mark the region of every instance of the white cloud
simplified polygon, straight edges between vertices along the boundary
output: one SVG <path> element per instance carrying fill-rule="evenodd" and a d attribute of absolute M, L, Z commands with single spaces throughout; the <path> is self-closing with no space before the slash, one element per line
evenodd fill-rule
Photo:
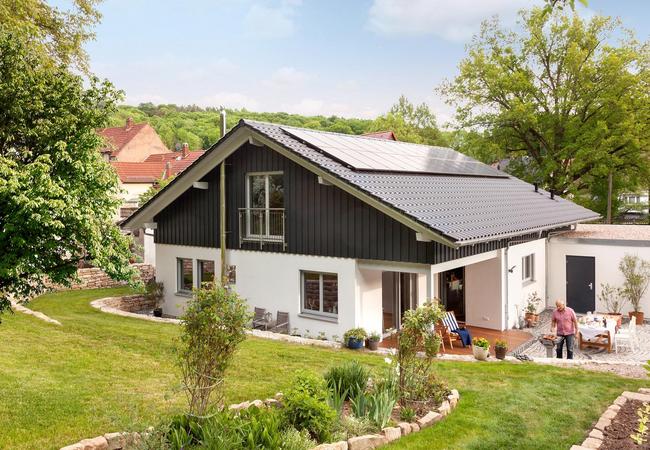
<path fill-rule="evenodd" d="M 250 8 L 244 20 L 245 29 L 247 34 L 253 37 L 273 39 L 278 38 L 284 38 L 292 36 L 295 30 L 295 25 L 294 21 L 296 10 L 301 4 L 302 0 L 283 0 L 274 6 L 268 4 L 254 3 Z"/>
<path fill-rule="evenodd" d="M 310 116 L 315 115 L 322 115 L 326 116 L 335 115 L 345 117 L 368 118 L 374 118 L 379 114 L 376 109 L 369 107 L 354 108 L 347 104 L 334 102 L 328 102 L 320 99 L 310 98 L 304 98 L 296 103 L 286 104 L 282 105 L 280 109 L 286 112 Z"/>
<path fill-rule="evenodd" d="M 156 94 L 148 94 L 144 93 L 146 94 L 130 95 L 126 94 L 125 103 L 131 105 L 138 105 L 142 103 L 146 103 L 150 102 L 156 104 L 163 104 L 170 103 L 169 99 L 163 96 Z"/>
<path fill-rule="evenodd" d="M 294 87 L 297 85 L 301 84 L 309 78 L 308 74 L 293 67 L 282 67 L 274 72 L 269 79 L 264 81 L 265 85 L 276 88 L 287 87 Z"/>
<path fill-rule="evenodd" d="M 514 22 L 518 10 L 530 6 L 530 0 L 411 0 L 407 2 L 399 0 L 374 0 L 369 12 L 368 27 L 379 34 L 392 35 L 431 35 L 455 42 L 465 42 L 474 34 L 478 32 L 482 21 L 496 15 L 506 24 Z"/>
<path fill-rule="evenodd" d="M 198 103 L 203 106 L 213 106 L 217 107 L 222 106 L 229 108 L 236 108 L 234 109 L 245 108 L 251 110 L 259 110 L 260 106 L 259 102 L 253 98 L 248 96 L 248 95 L 237 92 L 219 92 L 203 98 Z"/>

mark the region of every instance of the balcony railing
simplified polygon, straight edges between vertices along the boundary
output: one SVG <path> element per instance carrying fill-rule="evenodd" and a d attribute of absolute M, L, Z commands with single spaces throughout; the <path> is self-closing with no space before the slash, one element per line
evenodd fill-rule
<path fill-rule="evenodd" d="M 266 244 L 282 245 L 282 249 L 286 248 L 285 233 L 285 212 L 284 208 L 239 208 L 239 232 L 240 248 L 245 243 L 258 243 L 261 250 Z"/>

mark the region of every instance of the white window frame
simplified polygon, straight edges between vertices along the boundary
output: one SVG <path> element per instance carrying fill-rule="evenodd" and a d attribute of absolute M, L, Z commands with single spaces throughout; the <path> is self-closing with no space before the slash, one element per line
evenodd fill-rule
<path fill-rule="evenodd" d="M 534 281 L 535 277 L 534 275 L 535 265 L 535 254 L 533 253 L 522 257 L 522 269 L 521 267 L 522 275 L 522 282 L 526 283 Z"/>
<path fill-rule="evenodd" d="M 192 286 L 194 286 L 196 278 L 194 272 L 194 259 L 190 258 L 178 257 L 176 259 L 176 293 L 180 294 L 187 295 L 192 293 L 191 289 L 189 290 L 183 288 L 183 267 L 182 262 L 187 260 L 192 262 Z"/>
<path fill-rule="evenodd" d="M 212 260 L 198 259 L 197 262 L 197 286 L 198 288 L 202 287 L 202 285 L 204 281 L 202 278 L 203 271 L 202 268 L 203 263 L 212 263 L 214 268 L 213 282 L 217 280 L 216 277 L 217 277 L 216 266 L 216 262 Z"/>
<path fill-rule="evenodd" d="M 300 270 L 300 306 L 301 314 L 308 315 L 326 317 L 324 318 L 338 319 L 339 304 L 338 273 L 322 272 L 310 270 Z M 324 304 L 323 293 L 323 275 L 331 275 L 336 276 L 337 282 L 337 305 L 336 309 L 337 313 L 330 313 L 323 311 Z M 305 301 L 306 297 L 305 288 L 305 280 L 304 278 L 305 274 L 319 275 L 319 311 L 315 311 L 310 309 L 305 308 Z"/>
<path fill-rule="evenodd" d="M 253 238 L 281 238 L 284 236 L 278 235 L 270 235 L 269 191 L 270 193 L 269 184 L 269 176 L 274 175 L 281 175 L 284 177 L 283 171 L 269 171 L 267 172 L 252 172 L 246 173 L 245 189 L 246 201 L 246 236 Z M 251 219 L 250 212 L 251 214 L 250 197 L 250 185 L 251 187 L 250 179 L 254 176 L 264 176 L 265 178 L 265 234 L 252 234 L 250 230 Z"/>

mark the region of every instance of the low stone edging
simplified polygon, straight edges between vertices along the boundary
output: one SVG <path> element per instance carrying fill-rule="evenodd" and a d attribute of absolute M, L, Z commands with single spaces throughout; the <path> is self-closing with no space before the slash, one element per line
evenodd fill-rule
<path fill-rule="evenodd" d="M 103 312 L 122 316 L 163 323 L 181 324 L 179 319 L 150 316 L 145 314 L 133 312 L 148 309 L 153 309 L 155 304 L 142 295 L 129 295 L 118 297 L 108 297 L 95 300 L 89 303 L 91 306 Z"/>
<path fill-rule="evenodd" d="M 27 315 L 31 315 L 46 322 L 57 325 L 61 326 L 62 325 L 59 321 L 48 316 L 43 313 L 38 311 L 34 311 L 12 300 L 11 303 L 11 308 L 16 311 Z"/>
<path fill-rule="evenodd" d="M 139 443 L 141 439 L 141 434 L 136 432 L 116 432 L 114 433 L 109 433 L 89 439 L 85 439 L 73 444 L 61 448 L 60 450 L 119 450 L 126 449 L 128 445 L 133 445 Z"/>
<path fill-rule="evenodd" d="M 625 391 L 615 400 L 601 416 L 585 440 L 579 445 L 573 445 L 569 450 L 585 450 L 600 449 L 604 440 L 604 434 L 605 428 L 609 426 L 616 417 L 622 406 L 629 400 L 636 400 L 644 402 L 650 402 L 650 389 L 646 388 L 640 388 L 638 392 Z"/>

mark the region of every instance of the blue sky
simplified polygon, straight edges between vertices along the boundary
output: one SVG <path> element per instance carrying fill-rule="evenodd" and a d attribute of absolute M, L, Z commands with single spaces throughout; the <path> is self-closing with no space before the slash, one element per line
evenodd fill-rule
<path fill-rule="evenodd" d="M 482 20 L 496 14 L 507 24 L 514 24 L 516 11 L 535 1 L 521 0 L 194 0 L 185 1 L 106 0 L 100 7 L 103 17 L 96 40 L 87 45 L 93 71 L 126 92 L 126 102 L 133 105 L 142 102 L 189 104 L 208 106 L 244 107 L 258 111 L 284 111 L 303 114 L 334 114 L 351 117 L 374 117 L 385 112 L 401 93 L 415 102 L 428 102 L 442 124 L 451 118 L 451 111 L 433 90 L 443 79 L 453 77 L 464 54 L 464 47 Z M 590 0 L 587 14 L 600 13 L 617 16 L 643 40 L 649 38 L 650 0 Z"/>

